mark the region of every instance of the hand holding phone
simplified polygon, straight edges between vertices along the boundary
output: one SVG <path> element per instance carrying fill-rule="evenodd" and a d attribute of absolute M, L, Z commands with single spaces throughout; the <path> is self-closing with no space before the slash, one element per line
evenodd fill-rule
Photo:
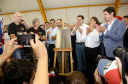
<path fill-rule="evenodd" d="M 35 34 L 25 34 L 21 35 L 18 35 L 17 37 L 18 45 L 20 45 L 24 47 L 26 46 L 30 46 L 30 40 L 33 39 L 34 39 L 34 43 L 35 41 Z"/>

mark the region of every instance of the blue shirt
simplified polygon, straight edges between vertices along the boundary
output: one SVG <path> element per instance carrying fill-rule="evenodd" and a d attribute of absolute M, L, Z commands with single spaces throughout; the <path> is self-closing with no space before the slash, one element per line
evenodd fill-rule
<path fill-rule="evenodd" d="M 53 29 L 52 30 L 52 26 L 49 30 L 50 31 L 49 38 L 49 44 L 55 44 L 56 40 L 52 41 L 52 36 L 54 36 L 58 33 L 57 32 L 58 27 L 56 27 Z"/>

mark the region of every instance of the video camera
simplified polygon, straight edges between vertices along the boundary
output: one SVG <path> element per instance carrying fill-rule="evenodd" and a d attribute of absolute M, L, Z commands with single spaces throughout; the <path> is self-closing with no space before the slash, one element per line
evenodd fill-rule
<path fill-rule="evenodd" d="M 126 50 L 126 49 L 119 46 L 113 51 L 113 53 L 116 57 L 120 58 L 121 61 L 124 61 L 128 63 L 128 50 Z M 128 69 L 126 72 L 128 73 Z M 125 60 L 122 59 L 125 58 Z M 128 65 L 127 64 L 127 66 L 128 66 Z"/>
<path fill-rule="evenodd" d="M 128 75 L 128 50 L 119 46 L 113 51 L 113 53 L 116 57 L 120 58 L 120 59 L 122 63 L 122 74 L 123 84 L 127 84 L 126 78 L 125 77 L 125 73 L 127 73 Z"/>

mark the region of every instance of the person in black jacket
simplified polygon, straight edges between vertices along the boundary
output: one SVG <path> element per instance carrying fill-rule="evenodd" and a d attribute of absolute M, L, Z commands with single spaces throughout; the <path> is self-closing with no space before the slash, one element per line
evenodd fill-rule
<path fill-rule="evenodd" d="M 128 15 L 125 16 L 124 15 L 122 20 L 126 23 L 126 32 L 125 32 L 123 41 L 124 43 L 124 48 L 128 48 Z"/>

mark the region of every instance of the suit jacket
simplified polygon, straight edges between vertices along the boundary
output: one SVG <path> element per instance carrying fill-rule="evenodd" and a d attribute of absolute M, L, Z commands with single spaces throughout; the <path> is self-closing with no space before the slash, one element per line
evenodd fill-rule
<path fill-rule="evenodd" d="M 117 19 L 116 19 L 112 25 L 110 29 L 111 30 L 107 30 L 105 35 L 104 36 L 104 44 L 107 57 L 115 57 L 113 54 L 113 50 L 114 50 L 119 46 L 123 47 L 123 37 L 126 30 L 126 24 L 124 22 Z M 106 24 L 105 27 L 108 28 L 108 24 Z"/>
<path fill-rule="evenodd" d="M 124 41 L 124 47 L 127 48 L 128 48 L 128 28 L 127 28 L 125 33 L 124 36 L 123 43 Z"/>

